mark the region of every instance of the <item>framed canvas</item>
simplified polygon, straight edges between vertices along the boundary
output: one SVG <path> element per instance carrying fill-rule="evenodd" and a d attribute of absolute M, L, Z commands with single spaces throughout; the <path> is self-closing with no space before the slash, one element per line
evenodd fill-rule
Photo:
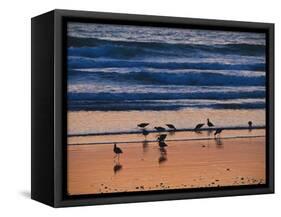
<path fill-rule="evenodd" d="M 32 198 L 55 207 L 195 198 L 274 193 L 274 24 L 265 23 L 243 22 L 152 16 L 60 10 L 55 10 L 32 19 Z"/>

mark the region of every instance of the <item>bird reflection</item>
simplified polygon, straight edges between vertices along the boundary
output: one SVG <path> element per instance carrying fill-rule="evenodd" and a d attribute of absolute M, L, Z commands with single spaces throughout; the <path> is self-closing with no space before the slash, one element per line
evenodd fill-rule
<path fill-rule="evenodd" d="M 160 151 L 160 155 L 158 159 L 158 161 L 159 165 L 165 162 L 166 160 L 167 162 L 167 152 L 165 148 L 164 147 L 160 147 L 159 149 Z"/>
<path fill-rule="evenodd" d="M 148 142 L 149 141 L 145 140 L 142 142 L 143 152 L 144 153 L 148 151 Z"/>
<path fill-rule="evenodd" d="M 207 135 L 209 136 L 212 135 L 213 131 L 214 130 L 210 129 L 207 131 Z"/>
<path fill-rule="evenodd" d="M 223 143 L 220 137 L 216 137 L 215 140 L 217 149 L 218 148 L 223 148 Z"/>
<path fill-rule="evenodd" d="M 173 131 L 169 131 L 169 135 L 171 136 L 175 135 L 176 131 L 174 129 Z"/>
<path fill-rule="evenodd" d="M 147 130 L 143 129 L 142 132 L 142 133 L 145 137 L 145 139 L 148 134 L 149 136 L 149 132 Z"/>
<path fill-rule="evenodd" d="M 165 150 L 165 147 L 169 146 L 163 141 L 159 141 L 158 145 L 159 145 L 160 150 L 163 149 Z"/>
<path fill-rule="evenodd" d="M 116 162 L 113 168 L 114 174 L 116 174 L 122 170 L 122 165 L 118 162 Z"/>

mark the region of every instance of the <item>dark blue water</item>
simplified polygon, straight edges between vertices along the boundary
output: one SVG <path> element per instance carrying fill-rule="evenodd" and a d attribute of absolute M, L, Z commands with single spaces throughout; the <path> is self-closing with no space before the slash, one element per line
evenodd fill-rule
<path fill-rule="evenodd" d="M 68 27 L 68 109 L 73 110 L 95 110 L 110 111 L 115 110 L 119 111 L 130 110 L 173 110 L 189 108 L 240 109 L 259 109 L 265 107 L 265 34 L 217 31 L 145 27 L 92 24 L 70 23 Z"/>

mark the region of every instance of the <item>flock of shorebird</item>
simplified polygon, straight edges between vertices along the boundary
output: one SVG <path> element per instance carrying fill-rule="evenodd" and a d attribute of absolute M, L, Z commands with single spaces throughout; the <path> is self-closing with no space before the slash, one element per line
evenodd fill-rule
<path fill-rule="evenodd" d="M 157 138 L 157 140 L 160 150 L 165 151 L 165 147 L 169 146 L 165 143 L 165 140 L 167 136 L 167 134 L 160 134 L 163 132 L 167 131 L 167 129 L 163 127 L 159 126 L 154 127 L 154 128 L 159 134 Z M 137 125 L 142 131 L 142 133 L 145 137 L 150 133 L 146 128 L 150 123 L 141 123 Z M 116 143 L 114 143 L 114 145 L 113 152 L 115 153 L 115 157 L 118 156 L 124 152 L 122 150 L 119 146 L 118 148 Z M 199 133 L 201 129 L 205 124 L 206 123 L 200 123 L 196 125 L 194 129 L 194 132 Z M 223 130 L 223 128 L 217 128 L 215 132 L 214 131 L 214 136 L 215 138 L 219 138 Z M 166 127 L 167 125 L 169 131 L 175 131 L 177 130 L 175 126 L 172 124 L 166 124 Z M 210 120 L 208 117 L 207 121 L 207 125 L 211 131 L 213 126 L 215 126 Z M 251 129 L 253 124 L 252 121 L 249 121 L 248 123 L 249 129 Z"/>

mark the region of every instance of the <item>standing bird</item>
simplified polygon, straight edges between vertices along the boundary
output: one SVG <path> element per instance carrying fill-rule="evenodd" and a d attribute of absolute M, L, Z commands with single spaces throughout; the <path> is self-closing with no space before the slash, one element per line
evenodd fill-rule
<path fill-rule="evenodd" d="M 253 125 L 252 121 L 249 121 L 248 123 L 250 130 L 252 127 L 252 123 Z"/>
<path fill-rule="evenodd" d="M 202 123 L 199 124 L 198 123 L 194 129 L 196 131 L 203 127 L 205 125 Z"/>
<path fill-rule="evenodd" d="M 118 147 L 117 146 L 115 142 L 114 145 L 113 151 L 115 154 L 115 155 L 114 159 L 117 155 L 118 157 L 119 160 L 119 155 L 123 153 L 122 149 Z"/>
<path fill-rule="evenodd" d="M 160 135 L 159 135 L 158 139 L 157 137 L 158 142 L 164 142 L 167 136 L 167 134 L 162 134 Z"/>
<path fill-rule="evenodd" d="M 144 128 L 150 124 L 148 123 L 141 123 L 137 125 L 138 127 L 143 128 Z"/>
<path fill-rule="evenodd" d="M 214 136 L 218 135 L 219 137 L 220 133 L 224 130 L 222 129 L 217 129 L 214 134 Z"/>
<path fill-rule="evenodd" d="M 214 127 L 214 124 L 211 122 L 210 121 L 208 117 L 207 122 L 208 127 Z"/>
<path fill-rule="evenodd" d="M 172 124 L 166 124 L 167 127 L 172 130 L 176 130 L 176 127 Z"/>
<path fill-rule="evenodd" d="M 165 128 L 161 127 L 154 127 L 154 129 L 155 129 L 159 132 L 165 131 Z"/>

